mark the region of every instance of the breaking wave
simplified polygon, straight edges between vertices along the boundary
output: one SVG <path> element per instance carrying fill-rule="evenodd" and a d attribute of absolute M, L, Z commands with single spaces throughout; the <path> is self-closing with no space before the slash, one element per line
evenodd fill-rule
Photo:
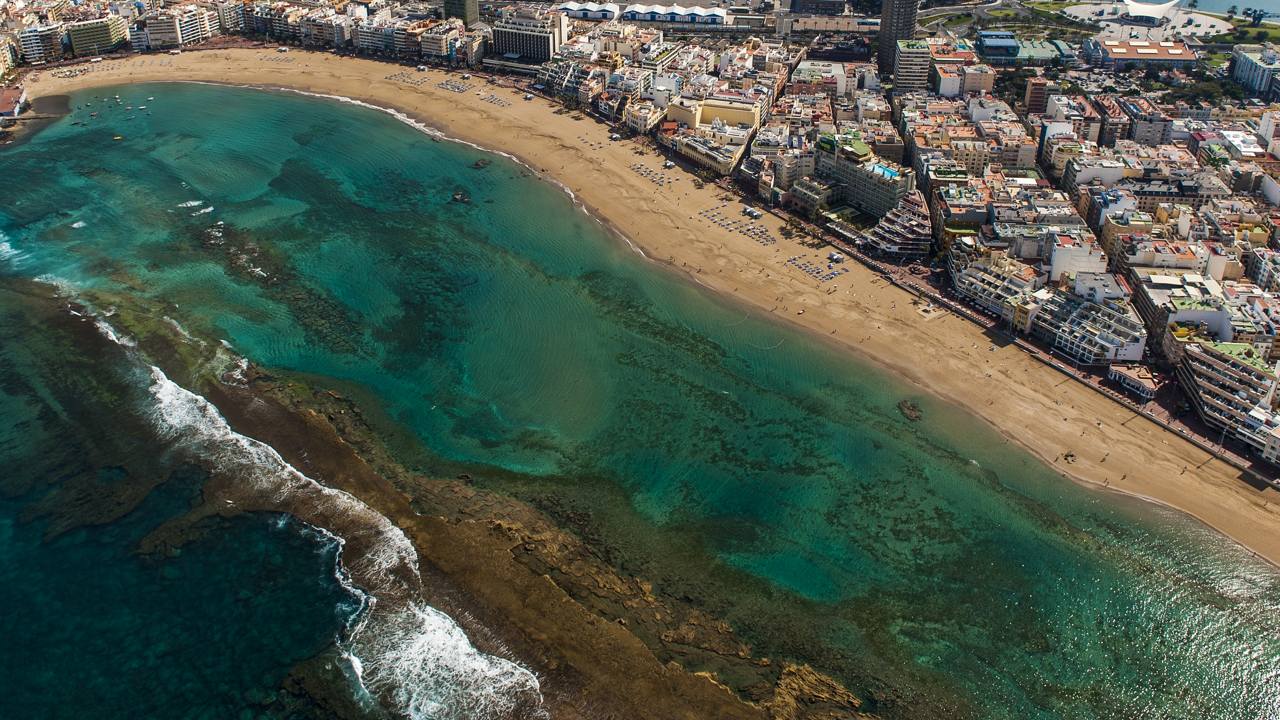
<path fill-rule="evenodd" d="M 26 254 L 14 247 L 5 234 L 0 233 L 0 262 L 10 263 L 16 266 L 25 256 Z"/>
<path fill-rule="evenodd" d="M 325 486 L 292 466 L 272 446 L 234 431 L 213 403 L 170 380 L 157 366 L 145 366 L 151 405 L 146 412 L 159 437 L 175 450 L 193 455 L 220 475 L 235 479 L 235 496 L 258 506 L 305 508 L 306 518 L 298 518 L 340 544 L 335 578 L 361 600 L 362 609 L 353 620 L 338 648 L 349 663 L 358 700 L 377 699 L 398 715 L 418 720 L 489 720 L 546 718 L 539 681 L 531 671 L 512 661 L 484 653 L 472 645 L 464 630 L 451 617 L 420 601 L 421 580 L 416 549 L 398 526 L 350 493 Z M 94 324 L 106 338 L 129 349 L 134 344 L 99 317 Z"/>

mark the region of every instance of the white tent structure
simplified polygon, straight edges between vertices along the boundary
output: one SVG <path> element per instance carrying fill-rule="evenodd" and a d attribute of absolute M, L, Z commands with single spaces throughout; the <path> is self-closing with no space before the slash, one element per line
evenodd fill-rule
<path fill-rule="evenodd" d="M 1135 0 L 1124 0 L 1125 15 L 1135 20 L 1141 20 L 1157 25 L 1172 13 L 1180 1 L 1174 0 L 1160 4 L 1139 2 Z"/>

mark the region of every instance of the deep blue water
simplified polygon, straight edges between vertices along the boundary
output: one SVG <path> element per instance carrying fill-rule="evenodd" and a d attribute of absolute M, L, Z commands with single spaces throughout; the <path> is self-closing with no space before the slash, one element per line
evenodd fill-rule
<path fill-rule="evenodd" d="M 203 524 L 192 540 L 177 547 L 143 552 L 143 541 L 162 524 L 183 514 L 197 501 L 206 473 L 156 437 L 145 420 L 147 401 L 138 368 L 92 329 L 67 328 L 66 314 L 46 297 L 32 297 L 30 286 L 0 279 L 0 468 L 0 637 L 0 676 L 5 677 L 0 716 L 10 718 L 237 717 L 243 709 L 258 717 L 285 715 L 278 689 L 291 667 L 331 646 L 360 604 L 335 578 L 336 544 L 281 515 L 244 515 Z"/>

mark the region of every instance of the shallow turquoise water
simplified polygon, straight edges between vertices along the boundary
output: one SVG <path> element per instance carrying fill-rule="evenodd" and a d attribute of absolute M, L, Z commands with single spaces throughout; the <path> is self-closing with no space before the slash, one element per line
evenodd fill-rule
<path fill-rule="evenodd" d="M 191 85 L 153 85 L 80 93 L 73 114 L 0 157 L 0 177 L 24 179 L 0 195 L 0 229 L 8 238 L 4 273 L 135 294 L 172 303 L 172 316 L 193 333 L 224 339 L 253 361 L 358 388 L 416 442 L 397 445 L 408 461 L 432 473 L 470 469 L 493 489 L 514 494 L 555 515 L 586 517 L 616 564 L 726 618 L 760 652 L 811 663 L 851 685 L 890 717 L 1280 717 L 1280 576 L 1235 546 L 1179 515 L 1070 485 L 957 410 L 921 397 L 925 422 L 909 424 L 895 408 L 900 398 L 919 394 L 891 377 L 672 278 L 605 234 L 559 192 L 505 161 L 474 170 L 479 151 L 432 140 L 381 113 L 293 95 Z M 99 97 L 118 93 L 123 101 L 104 110 Z M 470 205 L 449 200 L 458 188 L 470 193 Z"/>

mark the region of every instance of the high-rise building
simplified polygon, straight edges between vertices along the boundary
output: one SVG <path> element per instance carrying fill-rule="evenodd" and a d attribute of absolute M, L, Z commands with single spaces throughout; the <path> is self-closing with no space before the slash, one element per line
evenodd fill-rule
<path fill-rule="evenodd" d="M 550 59 L 568 38 L 569 32 L 568 18 L 562 13 L 554 11 L 549 12 L 533 6 L 504 10 L 500 18 L 493 26 L 492 42 L 495 52 L 500 55 L 515 55 L 527 62 L 544 62 Z"/>
<path fill-rule="evenodd" d="M 457 18 L 462 20 L 466 26 L 470 26 L 479 21 L 479 9 L 478 0 L 444 0 L 443 8 L 445 18 Z"/>
<path fill-rule="evenodd" d="M 0 35 L 0 78 L 2 78 L 10 72 L 18 62 L 18 48 L 16 40 L 11 35 Z"/>
<path fill-rule="evenodd" d="M 893 90 L 895 95 L 927 89 L 931 64 L 931 56 L 928 43 L 921 40 L 898 40 L 893 68 Z"/>
<path fill-rule="evenodd" d="M 67 27 L 73 54 L 79 58 L 113 51 L 128 39 L 128 26 L 126 20 L 118 15 L 108 15 L 100 18 L 71 23 Z"/>
<path fill-rule="evenodd" d="M 1042 76 L 1035 76 L 1027 79 L 1024 97 L 1024 103 L 1027 114 L 1042 114 L 1046 112 L 1051 83 Z"/>
<path fill-rule="evenodd" d="M 878 38 L 879 45 L 878 62 L 881 73 L 890 72 L 894 67 L 897 47 L 900 40 L 909 40 L 914 38 L 920 0 L 882 0 L 881 23 Z"/>
<path fill-rule="evenodd" d="M 145 48 L 156 49 L 179 47 L 207 41 L 217 33 L 218 17 L 214 11 L 191 4 L 179 6 L 173 5 L 167 7 L 162 11 L 147 15 L 139 22 L 142 32 L 135 31 L 132 42 L 137 50 L 139 42 L 145 43 Z"/>
<path fill-rule="evenodd" d="M 48 26 L 30 27 L 19 32 L 18 37 L 22 61 L 29 64 L 46 62 L 62 59 L 64 54 L 63 41 L 65 30 L 62 23 Z"/>

